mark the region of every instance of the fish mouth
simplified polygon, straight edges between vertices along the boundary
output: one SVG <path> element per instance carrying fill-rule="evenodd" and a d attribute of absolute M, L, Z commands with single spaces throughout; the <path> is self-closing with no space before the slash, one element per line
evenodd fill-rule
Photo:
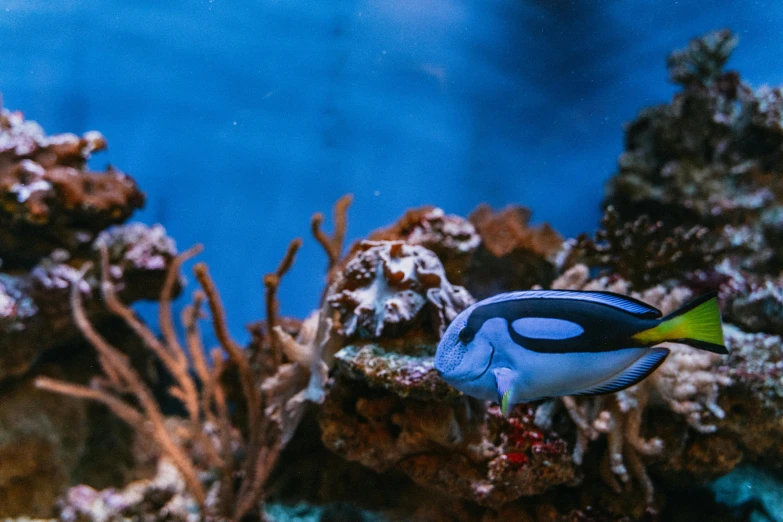
<path fill-rule="evenodd" d="M 473 381 L 478 380 L 482 378 L 489 370 L 490 369 L 495 352 L 495 348 L 493 344 L 490 342 L 488 342 L 492 350 L 487 364 L 483 371 L 478 375 L 472 379 L 469 380 Z"/>

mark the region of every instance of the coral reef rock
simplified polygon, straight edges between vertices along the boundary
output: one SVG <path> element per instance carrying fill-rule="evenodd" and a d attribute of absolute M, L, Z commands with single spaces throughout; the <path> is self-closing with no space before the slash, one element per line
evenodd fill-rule
<path fill-rule="evenodd" d="M 470 214 L 468 219 L 476 228 L 481 238 L 481 245 L 472 258 L 465 277 L 465 285 L 474 296 L 480 299 L 503 291 L 529 289 L 534 285 L 548 285 L 555 277 L 554 260 L 563 243 L 562 237 L 547 224 L 533 227 L 528 224 L 532 213 L 527 209 L 519 206 L 510 206 L 496 213 L 488 205 L 481 205 Z"/>
<path fill-rule="evenodd" d="M 27 272 L 0 272 L 0 380 L 26 372 L 41 354 L 77 336 L 77 331 L 72 319 L 69 301 L 70 286 L 84 262 L 92 259 L 93 253 L 87 258 L 71 258 L 68 252 L 59 250 L 44 258 Z M 109 243 L 111 272 L 120 290 L 121 297 L 128 301 L 153 298 L 162 285 L 166 267 L 175 254 L 174 245 L 161 226 L 149 227 L 137 224 L 117 228 L 98 236 L 97 241 Z M 99 282 L 96 276 L 96 269 L 92 269 L 82 289 L 86 296 L 95 295 Z M 98 299 L 90 299 L 88 314 L 106 318 L 109 313 Z"/>
<path fill-rule="evenodd" d="M 84 481 L 100 487 L 120 484 L 133 475 L 132 436 L 104 408 L 37 390 L 31 383 L 39 376 L 62 376 L 79 383 L 88 383 L 96 370 L 96 355 L 82 340 L 72 316 L 69 295 L 81 271 L 93 264 L 76 288 L 84 295 L 85 311 L 114 342 L 125 350 L 133 364 L 143 369 L 144 378 L 159 385 L 159 375 L 147 356 L 135 352 L 125 327 L 118 327 L 99 296 L 98 249 L 104 244 L 110 252 L 108 267 L 121 299 L 127 302 L 157 297 L 167 269 L 177 250 L 161 226 L 121 225 L 145 200 L 132 178 L 111 168 L 101 173 L 87 171 L 86 163 L 91 154 L 106 147 L 105 139 L 95 131 L 80 137 L 70 134 L 47 136 L 35 122 L 25 121 L 21 113 L 2 109 L 0 116 L 0 186 L 4 203 L 0 209 L 0 256 L 3 262 L 0 274 L 0 504 L 0 515 L 49 515 L 57 497 L 74 481 Z M 105 454 L 92 451 L 103 446 Z"/>
<path fill-rule="evenodd" d="M 368 239 L 377 241 L 384 240 L 400 240 L 412 245 L 420 245 L 434 252 L 440 259 L 443 264 L 448 279 L 456 284 L 462 284 L 463 278 L 472 254 L 476 251 L 482 241 L 473 224 L 464 218 L 454 215 L 447 215 L 441 208 L 427 206 L 407 211 L 401 219 L 392 226 L 372 233 Z"/>
<path fill-rule="evenodd" d="M 604 274 L 617 274 L 637 288 L 646 288 L 678 278 L 684 273 L 712 266 L 727 253 L 728 247 L 713 239 L 709 229 L 701 226 L 667 228 L 662 221 L 651 223 L 648 215 L 643 215 L 631 222 L 621 222 L 616 211 L 610 206 L 601 221 L 601 227 L 592 238 L 585 234 L 567 242 L 558 256 L 561 270 L 583 263 L 601 269 Z"/>
<path fill-rule="evenodd" d="M 673 53 L 668 60 L 670 78 L 682 87 L 670 103 L 643 110 L 626 128 L 626 150 L 619 159 L 619 173 L 609 182 L 607 202 L 615 207 L 623 219 L 630 221 L 640 214 L 647 214 L 654 220 L 662 220 L 672 227 L 700 225 L 713 229 L 727 225 L 744 226 L 749 223 L 753 231 L 774 247 L 780 245 L 782 237 L 780 193 L 783 168 L 783 91 L 778 87 L 763 86 L 755 89 L 742 80 L 737 72 L 723 70 L 738 40 L 729 30 L 721 30 L 692 41 L 686 49 Z M 764 267 L 774 267 L 778 253 L 773 250 L 774 259 L 761 259 L 754 261 Z"/>
<path fill-rule="evenodd" d="M 458 313 L 473 303 L 473 299 L 464 288 L 452 285 L 447 279 L 442 263 L 433 252 L 419 245 L 410 245 L 400 241 L 362 241 L 346 264 L 335 292 L 327 300 L 338 313 L 345 337 L 378 338 L 398 335 L 415 325 L 428 325 L 439 336 Z"/>
<path fill-rule="evenodd" d="M 392 392 L 369 388 L 356 381 L 337 379 L 322 408 L 320 422 L 324 444 L 341 457 L 358 462 L 378 472 L 401 471 L 421 485 L 487 506 L 499 507 L 524 495 L 537 495 L 556 485 L 573 482 L 575 470 L 565 444 L 559 437 L 542 431 L 534 426 L 532 410 L 521 408 L 509 419 L 503 418 L 496 406 L 486 410 L 484 405 L 467 398 L 452 400 L 447 402 L 404 398 Z"/>
<path fill-rule="evenodd" d="M 88 247 L 100 231 L 111 225 L 123 222 L 137 209 L 144 205 L 144 197 L 130 177 L 113 169 L 100 173 L 87 171 L 86 163 L 92 153 L 106 148 L 106 140 L 99 132 L 89 132 L 80 137 L 73 134 L 46 135 L 37 123 L 24 120 L 22 113 L 0 109 L 0 191 L 4 203 L 0 208 L 0 255 L 6 263 L 30 263 L 58 248 L 75 251 Z"/>

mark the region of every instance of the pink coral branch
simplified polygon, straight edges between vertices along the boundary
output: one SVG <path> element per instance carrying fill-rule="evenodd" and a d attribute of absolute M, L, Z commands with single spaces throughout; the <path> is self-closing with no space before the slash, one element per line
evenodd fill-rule
<path fill-rule="evenodd" d="M 84 267 L 81 273 L 73 280 L 71 288 L 71 302 L 74 321 L 79 329 L 100 355 L 99 359 L 102 364 L 110 366 L 114 374 L 125 383 L 139 402 L 145 417 L 151 425 L 151 433 L 165 455 L 169 457 L 180 472 L 198 504 L 203 507 L 207 499 L 193 463 L 172 438 L 165 427 L 165 420 L 151 392 L 123 354 L 104 339 L 93 327 L 85 313 L 81 298 L 80 284 L 86 270 L 90 268 L 89 265 Z M 102 284 L 105 294 L 111 285 L 104 279 Z M 104 263 L 108 260 L 104 248 L 102 255 Z M 108 277 L 108 267 L 104 266 L 103 275 Z M 113 296 L 111 288 L 108 293 Z"/>
<path fill-rule="evenodd" d="M 316 239 L 322 246 L 326 252 L 328 257 L 328 268 L 331 270 L 338 262 L 343 248 L 347 227 L 347 211 L 354 197 L 350 194 L 346 194 L 335 203 L 334 211 L 335 230 L 331 237 L 322 230 L 321 226 L 324 220 L 323 214 L 319 213 L 314 214 L 311 220 L 311 229 L 313 234 Z"/>
<path fill-rule="evenodd" d="M 263 411 L 263 402 L 259 388 L 255 382 L 255 376 L 248 359 L 243 350 L 231 337 L 228 331 L 225 313 L 219 293 L 204 263 L 199 263 L 194 268 L 195 275 L 205 293 L 212 315 L 213 328 L 222 347 L 227 352 L 232 363 L 237 367 L 247 407 L 249 430 L 246 461 L 243 470 L 244 479 L 237 495 L 237 506 L 233 520 L 240 520 L 251 506 L 260 499 L 260 494 L 253 490 L 253 485 L 257 479 L 256 474 L 258 467 L 258 461 L 261 457 L 263 452 L 263 443 L 261 439 L 261 431 L 264 424 L 259 418 L 259 414 Z"/>
<path fill-rule="evenodd" d="M 295 256 L 302 244 L 302 240 L 298 238 L 291 241 L 286 252 L 277 269 L 274 273 L 267 274 L 264 278 L 267 322 L 266 325 L 270 344 L 272 348 L 272 363 L 275 369 L 282 363 L 282 357 L 283 351 L 278 342 L 276 337 L 272 331 L 278 322 L 279 316 L 279 303 L 277 296 L 279 285 L 283 277 L 290 269 L 294 261 Z"/>
<path fill-rule="evenodd" d="M 143 423 L 144 419 L 141 413 L 113 395 L 103 390 L 75 384 L 46 377 L 37 377 L 34 382 L 35 386 L 40 389 L 77 398 L 88 399 L 104 404 L 115 414 L 131 426 L 139 426 Z"/>

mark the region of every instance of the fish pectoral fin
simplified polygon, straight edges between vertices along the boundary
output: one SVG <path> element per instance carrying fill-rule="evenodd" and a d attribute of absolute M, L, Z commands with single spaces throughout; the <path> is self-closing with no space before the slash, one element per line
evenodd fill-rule
<path fill-rule="evenodd" d="M 648 376 L 661 365 L 670 352 L 667 348 L 648 348 L 639 358 L 624 369 L 610 377 L 590 387 L 572 395 L 596 395 L 613 393 L 625 389 L 638 383 Z"/>
<path fill-rule="evenodd" d="M 501 411 L 504 416 L 508 418 L 512 406 L 513 384 L 513 379 L 514 375 L 512 370 L 508 368 L 497 368 L 492 371 L 496 378 L 498 397 L 498 402 L 501 407 Z"/>

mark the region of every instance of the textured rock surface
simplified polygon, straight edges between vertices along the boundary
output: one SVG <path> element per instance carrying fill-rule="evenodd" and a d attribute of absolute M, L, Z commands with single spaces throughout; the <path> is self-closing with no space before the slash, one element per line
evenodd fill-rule
<path fill-rule="evenodd" d="M 644 212 L 654 220 L 663 220 L 671 227 L 701 225 L 714 229 L 727 225 L 743 226 L 750 224 L 752 235 L 760 235 L 773 249 L 759 258 L 745 261 L 758 269 L 775 268 L 778 255 L 773 248 L 781 239 L 780 181 L 783 170 L 783 93 L 780 88 L 764 86 L 755 89 L 742 80 L 737 72 L 724 70 L 724 65 L 738 41 L 728 30 L 722 30 L 692 41 L 688 47 L 672 54 L 668 61 L 670 77 L 682 87 L 670 103 L 646 109 L 626 128 L 626 150 L 619 159 L 619 173 L 609 182 L 607 202 L 615 207 L 624 220 L 631 221 Z"/>
<path fill-rule="evenodd" d="M 575 472 L 564 442 L 556 436 L 544 433 L 533 425 L 532 411 L 519 411 L 511 419 L 503 419 L 496 406 L 485 412 L 483 405 L 467 398 L 443 402 L 403 398 L 393 393 L 365 387 L 357 381 L 337 380 L 321 410 L 322 439 L 326 447 L 346 459 L 358 462 L 378 472 L 401 471 L 423 486 L 434 488 L 450 496 L 472 500 L 482 505 L 498 507 L 523 495 L 541 494 L 552 486 L 573 481 Z"/>
<path fill-rule="evenodd" d="M 0 206 L 0 255 L 6 263 L 30 263 L 60 247 L 72 252 L 88 248 L 98 233 L 108 226 L 122 222 L 144 204 L 144 197 L 130 177 L 113 169 L 100 173 L 87 171 L 86 164 L 91 154 L 106 148 L 106 141 L 100 133 L 90 131 L 81 137 L 71 134 L 47 136 L 36 122 L 25 121 L 21 112 L 0 111 L 0 196 L 3 202 Z"/>
<path fill-rule="evenodd" d="M 80 482 L 99 487 L 120 486 L 139 473 L 146 472 L 138 465 L 147 465 L 145 456 L 134 448 L 132 432 L 124 423 L 103 407 L 76 399 L 66 398 L 36 389 L 32 382 L 36 376 L 45 375 L 85 383 L 92 377 L 97 362 L 91 348 L 81 342 L 72 342 L 49 354 L 23 377 L 7 380 L 0 389 L 0 503 L 0 517 L 24 514 L 35 516 L 49 516 L 57 498 L 72 484 Z M 111 341 L 124 348 L 136 365 L 147 370 L 143 375 L 152 382 L 159 378 L 148 357 L 133 340 L 126 328 L 112 320 L 104 324 L 104 333 Z"/>
<path fill-rule="evenodd" d="M 86 417 L 86 406 L 80 401 L 63 401 L 51 395 L 35 390 L 30 379 L 24 379 L 3 395 L 0 404 L 0 495 L 0 516 L 10 516 L 24 513 L 33 516 L 47 516 L 56 499 L 69 484 L 71 479 L 71 469 L 75 467 L 83 451 L 87 436 Z"/>
<path fill-rule="evenodd" d="M 481 205 L 467 218 L 476 228 L 481 238 L 481 246 L 472 258 L 465 279 L 465 285 L 478 300 L 503 291 L 528 289 L 534 285 L 548 285 L 555 276 L 554 259 L 562 244 L 562 237 L 547 224 L 533 227 L 528 224 L 532 213 L 527 209 L 519 206 L 510 206 L 496 213 L 488 205 Z"/>
<path fill-rule="evenodd" d="M 73 279 L 87 262 L 97 263 L 99 246 L 105 245 L 110 254 L 110 271 L 123 301 L 158 298 L 166 270 L 177 250 L 163 228 L 137 224 L 106 228 L 121 223 L 145 201 L 132 178 L 113 169 L 100 173 L 87 171 L 86 163 L 92 153 L 106 147 L 102 135 L 92 132 L 80 137 L 70 134 L 47 136 L 36 123 L 25 121 L 21 113 L 2 110 L 0 117 L 0 256 L 3 262 L 0 277 L 0 515 L 49 515 L 57 497 L 74 481 L 83 481 L 101 487 L 123 484 L 132 474 L 131 437 L 129 431 L 102 407 L 36 390 L 31 383 L 36 376 L 47 375 L 86 384 L 97 367 L 93 350 L 82 342 L 72 319 L 69 295 Z M 160 377 L 148 358 L 128 342 L 127 329 L 118 327 L 98 297 L 97 269 L 93 266 L 80 289 L 87 304 L 87 313 L 108 331 L 110 338 L 129 352 L 132 360 L 153 383 Z"/>
<path fill-rule="evenodd" d="M 64 343 L 78 334 L 71 317 L 69 298 L 71 282 L 84 262 L 95 258 L 94 252 L 87 258 L 71 258 L 66 251 L 58 251 L 43 259 L 28 272 L 0 273 L 0 380 L 25 373 L 41 354 Z M 99 237 L 99 241 L 107 243 L 111 256 L 111 271 L 117 282 L 121 297 L 125 300 L 154 299 L 161 288 L 166 267 L 176 252 L 173 242 L 160 226 L 151 227 L 136 224 L 117 228 Z M 98 284 L 96 268 L 92 268 L 83 291 L 95 298 Z M 100 319 L 108 314 L 98 299 L 88 300 L 88 312 Z"/>
<path fill-rule="evenodd" d="M 328 299 L 331 306 L 338 312 L 345 337 L 375 338 L 396 336 L 415 326 L 424 328 L 439 336 L 451 320 L 462 310 L 473 303 L 473 299 L 463 287 L 453 285 L 448 281 L 442 263 L 433 252 L 421 246 L 407 244 L 401 241 L 362 241 L 346 263 L 336 290 Z"/>

